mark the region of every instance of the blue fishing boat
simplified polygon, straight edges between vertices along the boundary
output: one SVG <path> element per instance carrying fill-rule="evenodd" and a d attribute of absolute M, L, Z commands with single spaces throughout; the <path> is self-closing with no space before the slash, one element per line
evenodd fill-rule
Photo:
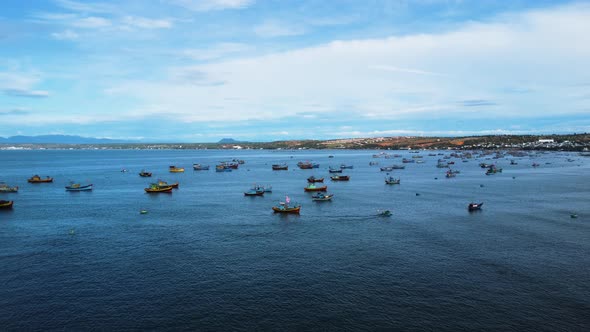
<path fill-rule="evenodd" d="M 83 185 L 82 185 L 78 183 L 71 183 L 70 185 L 65 187 L 66 191 L 89 191 L 93 189 L 93 184 Z"/>

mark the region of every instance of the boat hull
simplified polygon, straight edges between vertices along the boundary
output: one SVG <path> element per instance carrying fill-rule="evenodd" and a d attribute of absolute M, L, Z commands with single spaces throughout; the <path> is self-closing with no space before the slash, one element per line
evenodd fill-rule
<path fill-rule="evenodd" d="M 171 193 L 173 188 L 172 186 L 165 186 L 167 187 L 151 188 L 144 188 L 144 190 L 148 193 Z"/>
<path fill-rule="evenodd" d="M 66 191 L 90 191 L 93 189 L 93 185 L 91 184 L 89 185 L 76 187 L 68 186 L 65 187 Z"/>
<path fill-rule="evenodd" d="M 300 212 L 301 207 L 300 206 L 291 208 L 277 207 L 273 206 L 272 209 L 275 213 L 297 214 L 301 213 Z"/>
<path fill-rule="evenodd" d="M 323 187 L 318 187 L 312 188 L 306 187 L 305 186 L 304 191 L 309 192 L 314 192 L 323 191 L 323 192 L 327 191 L 327 186 L 321 186 Z"/>
<path fill-rule="evenodd" d="M 53 182 L 53 178 L 37 179 L 30 178 L 30 179 L 26 180 L 30 183 L 49 183 Z"/>
<path fill-rule="evenodd" d="M 350 179 L 350 177 L 348 176 L 332 176 L 331 179 L 333 181 L 349 181 Z"/>
<path fill-rule="evenodd" d="M 14 201 L 0 201 L 0 209 L 12 209 Z"/>

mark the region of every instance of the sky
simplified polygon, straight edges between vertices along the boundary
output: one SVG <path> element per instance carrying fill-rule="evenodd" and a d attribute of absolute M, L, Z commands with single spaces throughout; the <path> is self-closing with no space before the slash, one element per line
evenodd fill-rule
<path fill-rule="evenodd" d="M 224 137 L 254 141 L 391 136 L 450 136 L 503 134 L 590 133 L 590 1 L 464 0 L 122 0 L 111 1 L 47 0 L 4 0 L 0 12 L 0 136 L 57 134 L 167 142 L 215 142 Z"/>

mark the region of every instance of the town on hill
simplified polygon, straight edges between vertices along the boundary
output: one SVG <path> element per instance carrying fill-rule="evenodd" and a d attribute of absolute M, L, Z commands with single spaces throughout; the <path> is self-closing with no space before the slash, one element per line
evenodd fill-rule
<path fill-rule="evenodd" d="M 216 143 L 151 143 L 129 142 L 104 142 L 104 141 L 74 144 L 70 143 L 51 143 L 27 142 L 12 143 L 0 142 L 0 149 L 273 149 L 292 150 L 315 149 L 382 149 L 386 150 L 415 149 L 429 149 L 433 150 L 444 149 L 472 150 L 483 149 L 511 149 L 534 150 L 583 151 L 590 149 L 590 134 L 585 133 L 581 134 L 549 135 L 502 135 L 455 137 L 425 137 L 411 136 L 389 137 L 355 138 L 324 140 L 291 140 L 267 142 L 244 142 L 231 139 L 224 139 Z"/>

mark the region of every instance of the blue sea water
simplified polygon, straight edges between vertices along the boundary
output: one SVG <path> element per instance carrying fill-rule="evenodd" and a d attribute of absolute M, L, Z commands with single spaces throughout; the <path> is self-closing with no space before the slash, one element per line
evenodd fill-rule
<path fill-rule="evenodd" d="M 398 159 L 373 159 L 371 151 L 210 151 L 69 150 L 65 151 L 0 151 L 0 180 L 21 187 L 17 194 L 0 194 L 0 199 L 15 200 L 13 211 L 0 211 L 0 326 L 2 330 L 402 330 L 589 331 L 590 323 L 590 160 L 571 153 L 548 153 L 518 158 L 519 165 L 509 165 L 509 159 L 456 161 L 457 178 L 445 179 L 444 170 L 435 167 L 438 156 L 424 156 L 424 164 L 406 164 L 406 169 L 391 172 L 402 180 L 400 185 L 384 185 L 385 173 L 368 162 L 379 161 L 381 166 L 402 162 Z M 303 190 L 309 175 L 325 177 L 329 193 L 336 194 L 332 202 L 314 202 Z M 270 208 L 287 196 L 302 204 L 301 215 L 274 215 Z M 181 184 L 172 194 L 146 194 L 142 189 L 157 178 Z M 330 182 L 327 167 L 351 164 L 350 182 Z M 216 162 L 235 158 L 247 161 L 237 170 L 226 174 L 213 171 Z M 254 183 L 273 186 L 273 192 L 261 197 L 243 197 Z M 95 185 L 92 192 L 66 192 L 64 188 L 71 180 Z M 487 177 L 478 162 L 495 162 L 504 172 Z M 54 176 L 53 184 L 27 184 L 26 179 L 34 174 Z M 295 163 L 306 160 L 320 163 L 320 169 L 299 170 Z M 469 213 L 465 207 L 470 202 L 485 202 L 481 212 Z M 271 164 L 285 162 L 290 166 L 288 171 L 271 171 Z M 210 164 L 211 171 L 192 171 L 192 163 Z M 168 173 L 169 164 L 187 168 L 185 173 Z M 391 209 L 391 218 L 376 217 L 377 210 Z M 155 173 L 152 179 L 137 176 L 142 169 Z M 532 169 L 533 161 L 542 165 Z"/>

